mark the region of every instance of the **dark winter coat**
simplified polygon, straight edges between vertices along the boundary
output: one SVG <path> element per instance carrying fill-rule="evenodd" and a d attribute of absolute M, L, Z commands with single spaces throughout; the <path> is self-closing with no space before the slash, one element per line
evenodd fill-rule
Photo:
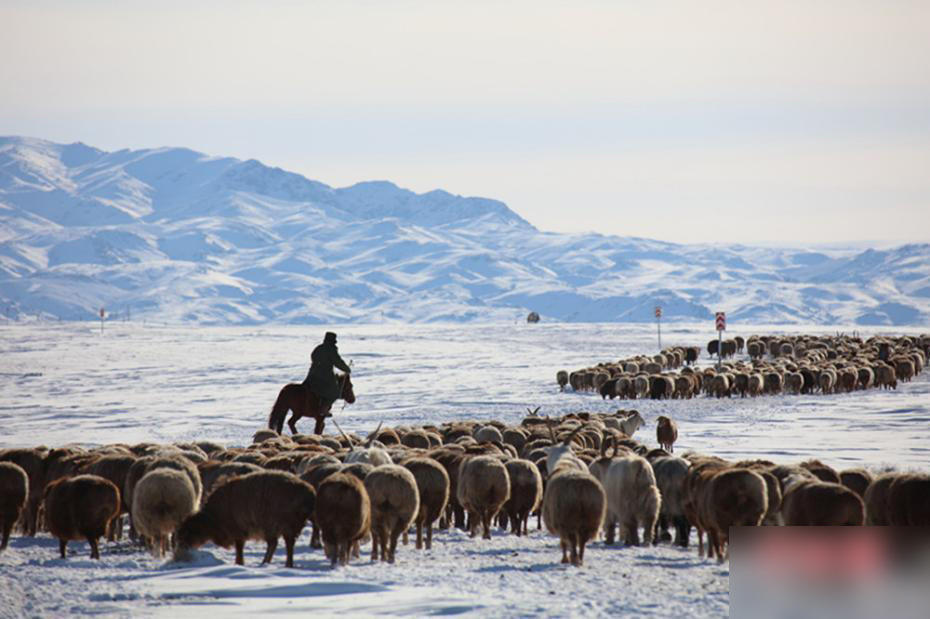
<path fill-rule="evenodd" d="M 334 367 L 348 373 L 350 369 L 340 356 L 336 344 L 324 342 L 316 347 L 311 354 L 311 365 L 306 379 L 303 384 L 320 397 L 333 402 L 341 396 L 340 390 L 341 386 L 334 373 Z"/>

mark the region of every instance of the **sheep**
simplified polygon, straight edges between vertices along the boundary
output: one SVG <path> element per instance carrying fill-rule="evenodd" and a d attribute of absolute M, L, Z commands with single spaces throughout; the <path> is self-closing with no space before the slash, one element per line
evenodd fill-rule
<path fill-rule="evenodd" d="M 502 443 L 503 441 L 503 437 L 500 431 L 492 425 L 487 425 L 475 430 L 474 437 L 478 443 L 488 442 L 495 443 L 493 442 Z"/>
<path fill-rule="evenodd" d="M 651 544 L 661 504 L 661 499 L 652 467 L 642 456 L 632 454 L 613 459 L 606 472 L 604 485 L 609 513 L 620 525 L 620 536 L 626 545 L 639 545 L 638 527 L 644 527 L 644 543 Z"/>
<path fill-rule="evenodd" d="M 560 389 L 560 392 L 564 392 L 566 386 L 569 382 L 569 376 L 568 372 L 564 370 L 557 371 L 556 379 Z"/>
<path fill-rule="evenodd" d="M 260 466 L 253 464 L 241 462 L 221 462 L 209 460 L 198 467 L 201 476 L 203 489 L 201 497 L 201 504 L 206 501 L 214 486 L 221 482 L 225 477 L 243 475 L 255 472 L 259 472 L 263 470 Z"/>
<path fill-rule="evenodd" d="M 510 496 L 510 481 L 506 467 L 496 457 L 484 455 L 467 458 L 461 462 L 456 498 L 469 515 L 470 535 L 474 536 L 480 521 L 484 539 L 491 539 L 490 526 L 493 519 Z"/>
<path fill-rule="evenodd" d="M 673 445 L 678 436 L 678 430 L 676 422 L 665 416 L 658 416 L 656 425 L 657 439 L 661 447 L 670 453 L 673 453 Z"/>
<path fill-rule="evenodd" d="M 370 498 L 372 546 L 372 561 L 379 559 L 394 564 L 398 537 L 411 526 L 419 510 L 420 504 L 416 479 L 410 471 L 399 465 L 390 464 L 376 467 L 365 477 L 364 484 Z"/>
<path fill-rule="evenodd" d="M 134 490 L 131 512 L 134 524 L 138 533 L 148 538 L 153 554 L 157 559 L 164 556 L 168 546 L 169 538 L 177 529 L 198 507 L 199 499 L 189 478 L 183 472 L 166 468 L 158 468 L 149 472 L 139 481 Z"/>
<path fill-rule="evenodd" d="M 898 475 L 892 482 L 888 490 L 887 505 L 889 526 L 930 526 L 930 475 L 909 473 Z"/>
<path fill-rule="evenodd" d="M 433 523 L 444 511 L 449 498 L 450 486 L 450 480 L 445 468 L 434 459 L 426 457 L 414 457 L 403 461 L 402 465 L 412 473 L 415 479 L 420 500 L 419 509 L 415 521 L 417 530 L 416 549 L 424 548 L 423 535 L 423 529 L 426 528 L 425 549 L 431 549 Z"/>
<path fill-rule="evenodd" d="M 354 447 L 346 456 L 344 462 L 348 464 L 359 462 L 365 462 L 377 466 L 385 464 L 393 464 L 393 460 L 385 449 L 383 444 L 375 445 L 382 424 L 380 422 L 378 426 L 368 438 L 363 446 L 359 447 Z M 337 428 L 346 440 L 351 442 L 349 438 L 334 420 Z M 392 444 L 400 444 L 399 438 Z M 393 436 L 396 438 L 396 432 Z"/>
<path fill-rule="evenodd" d="M 428 449 L 431 446 L 429 437 L 427 432 L 421 429 L 415 429 L 405 433 L 401 438 L 401 444 L 407 447 L 424 449 Z"/>
<path fill-rule="evenodd" d="M 632 436 L 639 428 L 644 426 L 645 422 L 641 415 L 637 410 L 625 412 L 625 416 L 617 417 L 606 417 L 604 420 L 605 424 L 619 430 L 628 436 Z M 622 414 L 619 410 L 618 415 Z"/>
<path fill-rule="evenodd" d="M 582 426 L 577 427 L 567 436 L 563 440 L 559 445 L 550 421 L 548 425 L 553 445 L 549 447 L 545 448 L 546 453 L 547 471 L 554 471 L 561 465 L 569 464 L 580 470 L 584 471 L 588 468 L 583 462 L 575 456 L 572 448 L 571 443 L 575 436 L 582 428 Z"/>
<path fill-rule="evenodd" d="M 862 498 L 864 499 L 866 491 L 873 480 L 873 476 L 868 470 L 859 468 L 860 469 L 847 469 L 839 473 L 840 483 L 853 491 Z"/>
<path fill-rule="evenodd" d="M 2 535 L 0 539 L 0 551 L 6 550 L 13 527 L 20 517 L 27 504 L 27 500 L 29 496 L 29 480 L 25 471 L 19 466 L 11 462 L 0 462 L 0 531 Z"/>
<path fill-rule="evenodd" d="M 761 396 L 764 391 L 764 378 L 762 374 L 758 373 L 753 373 L 749 375 L 747 386 L 747 393 L 752 397 Z"/>
<path fill-rule="evenodd" d="M 104 456 L 89 465 L 84 472 L 102 477 L 111 481 L 119 488 L 124 488 L 126 479 L 132 464 L 137 460 L 136 456 L 129 454 L 114 454 Z M 108 537 L 108 541 L 114 541 L 122 538 L 123 519 L 121 515 L 130 513 L 131 506 L 126 500 L 125 493 L 121 493 L 121 509 L 117 521 L 110 531 Z"/>
<path fill-rule="evenodd" d="M 670 524 L 674 526 L 676 531 L 674 544 L 683 547 L 687 547 L 691 526 L 685 514 L 683 503 L 684 484 L 688 473 L 689 463 L 682 458 L 675 456 L 663 456 L 650 461 L 654 474 L 661 498 L 659 517 L 659 525 L 664 533 L 661 537 L 669 539 L 668 528 Z M 653 539 L 658 541 L 658 534 Z"/>
<path fill-rule="evenodd" d="M 510 497 L 503 507 L 509 518 L 512 533 L 518 536 L 527 534 L 527 526 L 529 515 L 537 509 L 542 501 L 543 491 L 543 482 L 537 466 L 531 461 L 523 459 L 509 460 L 505 465 L 510 481 Z"/>
<path fill-rule="evenodd" d="M 291 473 L 279 471 L 262 471 L 228 478 L 216 485 L 200 511 L 188 517 L 178 529 L 176 559 L 185 560 L 190 549 L 199 547 L 209 540 L 225 549 L 235 545 L 235 564 L 244 565 L 244 547 L 246 540 L 264 540 L 267 548 L 261 564 L 269 563 L 272 559 L 280 537 L 284 538 L 286 549 L 286 567 L 294 568 L 293 554 L 296 541 L 310 516 L 314 513 L 316 494 L 311 486 Z"/>
<path fill-rule="evenodd" d="M 785 526 L 859 526 L 865 524 L 865 508 L 863 500 L 854 492 L 838 483 L 806 479 L 799 479 L 787 485 L 783 499 L 782 510 Z"/>
<path fill-rule="evenodd" d="M 39 508 L 42 501 L 42 493 L 45 486 L 45 458 L 47 450 L 40 448 L 28 449 L 24 448 L 0 450 L 0 462 L 10 462 L 16 464 L 27 474 L 29 486 L 29 493 L 26 506 L 20 517 L 21 528 L 27 536 L 35 536 L 37 529 Z"/>
<path fill-rule="evenodd" d="M 47 527 L 53 536 L 59 538 L 59 548 L 62 559 L 66 558 L 67 541 L 86 539 L 91 547 L 90 559 L 100 559 L 98 539 L 107 533 L 112 522 L 119 515 L 120 505 L 120 493 L 117 487 L 110 481 L 95 475 L 79 475 L 74 477 L 57 479 L 45 488 L 43 507 Z"/>
<path fill-rule="evenodd" d="M 607 502 L 603 487 L 591 474 L 568 467 L 564 467 L 552 474 L 547 483 L 543 501 L 542 516 L 548 530 L 551 534 L 559 536 L 562 552 L 562 563 L 570 563 L 576 566 L 583 565 L 585 545 L 595 537 L 602 526 L 605 518 Z"/>
<path fill-rule="evenodd" d="M 321 531 L 326 555 L 331 561 L 331 566 L 335 567 L 337 563 L 344 565 L 348 563 L 352 549 L 370 531 L 371 517 L 370 499 L 364 483 L 354 476 L 343 473 L 335 473 L 325 480 L 318 488 L 315 520 Z"/>
<path fill-rule="evenodd" d="M 765 479 L 756 472 L 743 468 L 726 468 L 713 475 L 707 483 L 700 504 L 702 519 L 708 526 L 709 556 L 716 554 L 718 562 L 722 563 L 729 554 L 729 531 L 731 526 L 759 526 L 764 518 L 768 508 L 768 493 Z M 722 550 L 727 547 L 726 555 Z"/>

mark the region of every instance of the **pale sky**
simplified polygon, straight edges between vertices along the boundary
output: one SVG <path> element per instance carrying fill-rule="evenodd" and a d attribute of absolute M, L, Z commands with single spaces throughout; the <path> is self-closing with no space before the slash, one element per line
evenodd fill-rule
<path fill-rule="evenodd" d="M 752 244 L 930 241 L 930 2 L 898 0 L 661 1 L 487 2 L 478 1 L 178 2 L 0 0 L 0 135 L 28 135 L 61 142 L 81 141 L 105 149 L 185 146 L 214 155 L 254 158 L 335 186 L 382 178 L 419 192 L 435 189 L 499 199 L 541 229 L 568 232 L 592 231 L 681 242 L 725 241 Z"/>

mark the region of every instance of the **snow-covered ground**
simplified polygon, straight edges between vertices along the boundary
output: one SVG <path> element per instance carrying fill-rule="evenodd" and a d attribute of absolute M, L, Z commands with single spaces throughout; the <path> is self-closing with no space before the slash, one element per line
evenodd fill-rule
<path fill-rule="evenodd" d="M 283 549 L 272 566 L 258 567 L 264 544 L 248 544 L 245 567 L 234 566 L 230 552 L 207 545 L 191 565 L 156 561 L 125 542 L 103 546 L 101 561 L 89 561 L 87 544 L 71 543 L 69 559 L 57 559 L 57 543 L 45 534 L 35 539 L 14 538 L 0 558 L 0 616 L 255 614 L 318 611 L 347 614 L 451 614 L 466 612 L 492 616 L 577 615 L 725 616 L 729 605 L 729 569 L 698 559 L 696 549 L 607 547 L 600 541 L 590 546 L 582 570 L 561 566 L 557 540 L 534 529 L 527 539 L 496 532 L 491 541 L 474 540 L 457 531 L 439 531 L 430 552 L 401 547 L 394 567 L 359 561 L 332 572 L 319 551 L 309 551 L 307 531 L 300 541 L 295 570 L 283 569 Z M 651 423 L 659 413 L 673 417 L 680 425 L 679 450 L 696 449 L 731 458 L 758 456 L 788 462 L 815 456 L 834 466 L 926 468 L 930 441 L 930 381 L 927 374 L 893 392 L 871 391 L 831 396 L 787 396 L 740 400 L 604 402 L 596 395 L 557 392 L 555 372 L 656 349 L 654 326 L 646 324 L 471 324 L 459 325 L 350 325 L 337 328 L 343 357 L 353 360 L 357 402 L 336 413 L 342 427 L 366 434 L 382 419 L 386 424 L 414 424 L 472 418 L 518 423 L 529 406 L 549 414 L 637 407 Z M 103 330 L 91 323 L 44 323 L 0 327 L 0 447 L 210 439 L 230 445 L 247 445 L 254 430 L 263 427 L 279 387 L 304 378 L 311 348 L 322 338 L 324 328 L 299 326 L 206 328 L 113 322 Z M 663 345 L 702 345 L 714 335 L 704 325 L 673 325 L 663 330 Z M 834 332 L 838 329 L 758 327 L 729 336 L 783 332 Z M 654 425 L 649 423 L 637 438 L 655 445 Z M 297 426 L 309 432 L 312 422 L 304 420 Z"/>

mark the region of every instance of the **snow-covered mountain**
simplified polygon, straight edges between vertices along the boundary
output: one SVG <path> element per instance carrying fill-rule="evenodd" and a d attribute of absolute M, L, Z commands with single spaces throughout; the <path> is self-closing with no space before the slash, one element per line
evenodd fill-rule
<path fill-rule="evenodd" d="M 545 319 L 571 321 L 648 321 L 659 303 L 667 320 L 710 320 L 716 310 L 727 311 L 731 322 L 924 325 L 930 322 L 930 244 L 908 245 L 888 250 L 816 250 L 680 244 L 595 234 L 572 235 L 541 232 L 497 200 L 456 196 L 440 190 L 417 194 L 385 181 L 366 182 L 338 189 L 253 160 L 212 157 L 183 148 L 105 152 L 81 143 L 64 145 L 31 138 L 0 137 L 0 308 L 3 319 L 53 318 L 90 319 L 104 306 L 111 316 L 222 324 L 475 320 L 516 320 L 534 309 Z"/>

